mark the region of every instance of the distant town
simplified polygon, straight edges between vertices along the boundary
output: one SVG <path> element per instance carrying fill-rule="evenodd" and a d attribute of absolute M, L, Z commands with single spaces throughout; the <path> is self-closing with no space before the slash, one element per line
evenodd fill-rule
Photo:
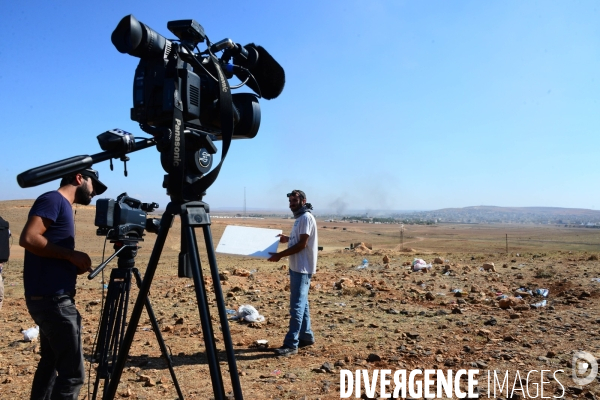
<path fill-rule="evenodd" d="M 534 224 L 557 225 L 600 228 L 600 210 L 547 207 L 507 207 L 485 206 L 474 206 L 462 208 L 451 208 L 429 211 L 396 212 L 390 211 L 371 211 L 362 213 L 356 212 L 345 215 L 330 213 L 314 213 L 317 218 L 323 220 L 353 223 L 362 223 L 411 224 L 430 225 L 448 223 L 473 224 Z M 290 213 L 276 212 L 252 212 L 247 214 L 231 212 L 222 213 L 215 211 L 211 216 L 219 218 L 291 218 Z"/>

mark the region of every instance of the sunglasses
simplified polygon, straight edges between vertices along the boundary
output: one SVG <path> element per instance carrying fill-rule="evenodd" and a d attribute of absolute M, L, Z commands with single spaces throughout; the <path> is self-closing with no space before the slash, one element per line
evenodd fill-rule
<path fill-rule="evenodd" d="M 94 177 L 99 180 L 99 172 L 95 170 L 86 170 L 84 171 L 80 171 L 81 175 L 85 176 Z"/>
<path fill-rule="evenodd" d="M 287 194 L 287 196 L 288 198 L 292 196 L 298 196 L 302 199 L 305 199 L 306 197 L 305 193 L 303 191 L 299 190 L 293 190 L 293 191 Z"/>

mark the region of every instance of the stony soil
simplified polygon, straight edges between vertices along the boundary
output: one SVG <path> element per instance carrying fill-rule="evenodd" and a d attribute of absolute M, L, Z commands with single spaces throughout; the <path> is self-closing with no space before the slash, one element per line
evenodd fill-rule
<path fill-rule="evenodd" d="M 263 260 L 217 255 L 227 310 L 236 310 L 242 305 L 252 305 L 267 319 L 263 323 L 229 322 L 244 399 L 340 399 L 340 369 L 357 370 L 480 369 L 480 397 L 487 397 L 487 371 L 509 372 L 511 388 L 518 370 L 524 386 L 529 370 L 564 370 L 546 384 L 544 396 L 596 399 L 600 394 L 600 380 L 580 388 L 571 381 L 572 353 L 579 349 L 600 357 L 600 243 L 598 230 L 532 226 L 470 226 L 408 227 L 403 238 L 405 250 L 400 251 L 399 226 L 339 223 L 318 221 L 321 247 L 317 274 L 313 279 L 310 298 L 312 320 L 317 342 L 289 358 L 275 358 L 271 348 L 280 346 L 286 331 L 288 316 L 288 298 L 285 259 L 274 265 Z M 190 279 L 176 278 L 180 234 L 177 220 L 170 232 L 149 296 L 173 360 L 177 377 L 185 398 L 207 399 L 213 397 L 194 287 Z M 0 346 L 0 399 L 27 398 L 39 355 L 38 342 L 25 341 L 21 331 L 34 325 L 24 305 L 22 279 L 22 249 L 16 243 L 32 201 L 0 202 L 0 214 L 11 223 L 14 239 L 10 261 L 4 271 L 6 298 L 0 314 L 4 334 Z M 178 398 L 147 315 L 143 313 L 118 390 L 118 398 L 147 399 Z M 83 336 L 86 358 L 90 359 L 102 309 L 103 281 L 107 283 L 112 264 L 95 280 L 79 277 L 77 304 L 83 319 Z M 76 208 L 77 248 L 90 253 L 96 266 L 102 261 L 103 239 L 95 235 L 93 206 Z M 212 218 L 215 244 L 227 224 L 269 227 L 289 231 L 292 221 L 284 219 L 253 220 Z M 143 275 L 156 236 L 148 234 L 135 261 Z M 215 329 L 227 393 L 231 390 L 222 337 Z M 410 271 L 414 257 L 433 264 L 428 273 Z M 539 288 L 549 289 L 546 307 L 530 307 L 544 298 L 526 293 Z M 208 293 L 213 326 L 219 326 L 213 292 Z M 202 235 L 198 232 L 204 276 L 209 277 Z M 374 249 L 344 250 L 353 242 L 369 242 Z M 503 295 L 524 297 L 506 305 L 498 299 Z M 529 386 L 530 396 L 517 390 L 512 398 L 534 397 L 535 387 Z M 94 366 L 86 363 L 90 384 L 95 382 Z M 79 398 L 89 398 L 87 381 Z M 131 289 L 131 304 L 136 300 L 137 288 Z M 268 347 L 258 346 L 256 340 L 268 340 Z M 493 263 L 495 271 L 481 268 L 487 263 Z M 509 253 L 505 252 L 505 240 L 508 233 Z M 366 257 L 368 268 L 358 268 Z M 113 252 L 108 243 L 107 256 Z M 209 290 L 213 281 L 206 279 Z M 495 397 L 507 398 L 506 392 Z"/>

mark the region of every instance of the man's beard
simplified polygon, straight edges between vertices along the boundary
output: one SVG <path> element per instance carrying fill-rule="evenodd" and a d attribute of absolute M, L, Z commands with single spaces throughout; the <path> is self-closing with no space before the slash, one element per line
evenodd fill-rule
<path fill-rule="evenodd" d="M 74 204 L 75 203 L 83 205 L 89 205 L 91 202 L 92 197 L 91 195 L 91 191 L 89 190 L 87 185 L 82 184 L 82 185 L 77 187 L 75 194 Z"/>

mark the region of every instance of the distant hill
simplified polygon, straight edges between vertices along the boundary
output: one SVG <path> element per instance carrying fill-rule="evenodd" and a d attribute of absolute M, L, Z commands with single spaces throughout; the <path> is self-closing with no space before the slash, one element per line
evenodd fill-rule
<path fill-rule="evenodd" d="M 427 220 L 435 220 L 439 223 L 447 222 L 470 223 L 530 223 L 553 224 L 600 226 L 600 211 L 596 210 L 573 208 L 545 207 L 508 207 L 486 206 L 472 206 L 461 208 L 448 208 L 437 210 L 411 213 L 412 216 Z"/>
<path fill-rule="evenodd" d="M 358 219 L 371 219 L 375 216 L 388 218 L 392 220 L 410 222 L 424 221 L 434 223 L 525 223 L 574 225 L 600 228 L 600 210 L 573 208 L 547 207 L 510 207 L 488 206 L 471 206 L 462 208 L 449 208 L 427 211 L 401 211 L 371 210 L 367 213 L 347 211 L 346 216 L 351 215 Z M 12 200 L 0 201 L 0 215 L 5 217 L 13 213 L 27 213 L 34 201 L 35 200 Z M 253 208 L 247 210 L 247 216 L 276 217 L 288 217 L 292 214 L 286 209 L 274 210 Z M 211 215 L 244 215 L 243 211 L 237 210 L 233 207 L 229 208 L 224 207 L 211 209 Z M 337 218 L 341 215 L 316 210 L 315 215 L 321 218 Z M 163 210 L 158 210 L 152 215 L 160 215 Z"/>

